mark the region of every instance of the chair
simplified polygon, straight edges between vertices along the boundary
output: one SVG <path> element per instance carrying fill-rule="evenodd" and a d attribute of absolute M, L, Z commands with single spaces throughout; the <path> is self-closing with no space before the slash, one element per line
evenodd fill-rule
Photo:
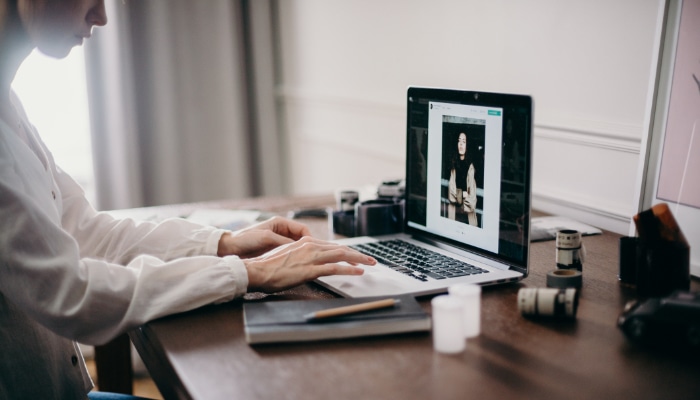
<path fill-rule="evenodd" d="M 130 340 L 127 334 L 122 334 L 106 344 L 95 347 L 95 362 L 97 373 L 97 385 L 100 391 L 128 394 L 133 394 L 133 375 Z"/>

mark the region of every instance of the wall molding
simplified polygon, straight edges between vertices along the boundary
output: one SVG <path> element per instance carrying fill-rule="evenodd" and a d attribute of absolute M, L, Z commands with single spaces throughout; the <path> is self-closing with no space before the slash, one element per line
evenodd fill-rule
<path fill-rule="evenodd" d="M 600 228 L 623 234 L 627 234 L 631 223 L 631 215 L 629 215 L 629 210 L 622 210 L 591 198 L 583 199 L 577 195 L 567 194 L 552 188 L 538 189 L 533 188 L 532 201 L 532 209 L 545 210 L 550 213 L 560 215 L 567 215 L 573 218 L 585 221 Z"/>
<path fill-rule="evenodd" d="M 634 154 L 639 154 L 641 146 L 641 138 L 644 127 L 640 124 L 626 124 L 610 121 L 602 121 L 592 118 L 568 116 L 560 117 L 539 117 L 534 124 L 534 137 L 564 143 L 583 146 L 600 148 Z M 322 105 L 326 107 L 336 107 L 346 110 L 355 109 L 351 112 L 365 112 L 371 115 L 381 115 L 385 117 L 394 117 L 398 114 L 404 115 L 405 105 L 394 103 L 335 95 L 282 86 L 277 88 L 276 95 L 281 105 L 289 103 Z"/>
<path fill-rule="evenodd" d="M 583 118 L 564 117 L 556 120 L 544 120 L 536 121 L 534 125 L 535 136 L 543 139 L 576 145 L 591 147 L 602 148 L 607 150 L 618 151 L 635 154 L 639 154 L 641 146 L 641 141 L 643 126 L 601 121 Z"/>
<path fill-rule="evenodd" d="M 303 104 L 311 104 L 322 105 L 326 107 L 336 107 L 344 109 L 351 108 L 368 112 L 375 114 L 389 115 L 404 114 L 405 106 L 403 103 L 399 104 L 384 101 L 370 100 L 365 98 L 361 98 L 323 93 L 318 91 L 301 90 L 287 86 L 278 86 L 276 90 L 276 95 L 277 99 L 280 104 L 292 103 Z"/>
<path fill-rule="evenodd" d="M 642 126 L 595 120 L 591 118 L 568 116 L 570 117 L 548 118 L 543 115 L 534 125 L 535 141 L 542 140 L 553 141 L 583 148 L 605 149 L 613 152 L 610 157 L 615 157 L 615 152 L 638 155 L 640 150 Z M 565 215 L 617 233 L 627 234 L 630 224 L 630 217 L 627 203 L 606 204 L 602 198 L 583 198 L 580 193 L 566 193 L 555 187 L 540 184 L 533 187 L 533 208 L 559 215 Z M 297 90 L 287 87 L 277 89 L 279 104 L 308 110 L 319 109 L 336 109 L 341 113 L 360 114 L 369 121 L 373 118 L 392 119 L 398 117 L 405 118 L 404 105 L 386 102 L 331 95 L 318 92 Z M 350 146 L 341 139 L 335 140 L 330 136 L 317 137 L 310 135 L 303 138 L 328 147 L 344 146 L 345 150 L 367 153 L 370 150 L 375 157 L 383 157 L 383 153 L 359 144 Z M 391 159 L 398 163 L 403 161 Z"/>

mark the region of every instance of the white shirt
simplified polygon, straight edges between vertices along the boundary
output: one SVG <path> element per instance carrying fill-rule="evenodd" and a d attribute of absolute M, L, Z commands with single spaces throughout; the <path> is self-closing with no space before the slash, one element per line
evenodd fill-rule
<path fill-rule="evenodd" d="M 242 261 L 236 257 L 217 257 L 218 242 L 224 231 L 198 225 L 182 219 L 172 219 L 159 223 L 118 220 L 105 213 L 99 213 L 88 203 L 80 186 L 58 167 L 13 95 L 13 101 L 20 111 L 24 130 L 29 135 L 26 143 L 0 119 L 0 398 L 83 398 L 92 385 L 75 341 L 91 344 L 102 344 L 122 333 L 156 318 L 193 309 L 207 304 L 228 301 L 247 292 L 248 276 Z"/>

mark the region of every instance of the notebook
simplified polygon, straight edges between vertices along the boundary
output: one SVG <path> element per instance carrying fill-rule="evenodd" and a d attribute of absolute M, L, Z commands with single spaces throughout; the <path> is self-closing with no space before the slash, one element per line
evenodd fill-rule
<path fill-rule="evenodd" d="M 398 303 L 392 307 L 352 314 L 310 322 L 306 314 L 320 310 L 363 303 L 367 301 L 386 298 L 359 299 L 341 298 L 305 300 L 269 301 L 243 304 L 245 334 L 247 342 L 252 344 L 288 342 L 303 342 L 332 339 L 339 339 L 392 334 L 429 331 L 431 327 L 431 318 L 411 295 L 397 296 Z"/>
<path fill-rule="evenodd" d="M 402 233 L 376 237 L 357 237 L 337 240 L 365 252 L 374 252 L 381 265 L 364 266 L 364 276 L 333 276 L 318 278 L 319 284 L 345 297 L 360 297 L 410 294 L 417 296 L 446 292 L 449 286 L 458 283 L 490 285 L 519 281 L 528 275 L 529 267 L 531 191 L 532 99 L 526 95 L 469 91 L 452 89 L 408 87 L 407 97 L 405 221 Z M 414 253 L 404 253 L 407 246 Z"/>

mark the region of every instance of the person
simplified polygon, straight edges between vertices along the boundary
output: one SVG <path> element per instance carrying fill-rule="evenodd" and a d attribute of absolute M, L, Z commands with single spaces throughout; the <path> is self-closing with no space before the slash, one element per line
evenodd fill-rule
<path fill-rule="evenodd" d="M 457 153 L 453 158 L 448 185 L 448 218 L 467 223 L 474 226 L 478 225 L 476 210 L 477 205 L 476 184 L 474 176 L 475 172 L 474 165 L 467 158 L 467 134 L 461 131 L 458 136 L 457 147 Z"/>
<path fill-rule="evenodd" d="M 76 341 L 88 344 L 102 344 L 122 333 L 156 318 L 214 303 L 225 302 L 251 291 L 276 292 L 328 274 L 358 275 L 364 273 L 359 264 L 374 265 L 375 260 L 347 247 L 312 238 L 308 227 L 298 222 L 277 217 L 236 232 L 197 225 L 183 219 L 171 219 L 158 223 L 119 219 L 95 210 L 86 199 L 80 186 L 58 166 L 23 111 L 20 101 L 11 89 L 11 83 L 22 61 L 36 48 L 50 56 L 61 58 L 91 35 L 92 28 L 108 23 L 103 0 L 0 0 L 0 355 L 0 399 L 77 399 L 97 396 Z"/>

